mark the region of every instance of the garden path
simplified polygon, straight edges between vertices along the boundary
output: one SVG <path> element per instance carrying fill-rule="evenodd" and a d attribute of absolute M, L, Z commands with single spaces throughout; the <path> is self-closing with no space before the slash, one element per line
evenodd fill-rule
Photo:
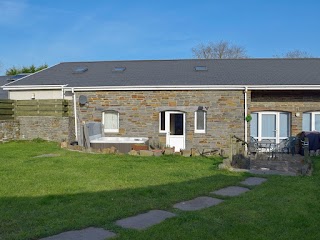
<path fill-rule="evenodd" d="M 146 229 L 152 226 L 160 223 L 169 218 L 175 217 L 177 215 L 168 211 L 158 210 L 152 210 L 148 212 L 129 217 L 116 221 L 116 225 L 126 228 L 139 230 Z M 60 234 L 45 238 L 40 239 L 43 240 L 88 240 L 86 239 L 95 240 L 101 240 L 111 238 L 116 236 L 115 233 L 105 229 L 99 228 L 90 227 L 85 229 L 65 232 Z M 223 202 L 225 200 L 204 196 L 195 198 L 195 199 L 174 204 L 173 207 L 183 211 L 194 211 L 206 208 L 217 205 Z M 210 193 L 221 196 L 233 197 L 244 193 L 251 190 L 248 188 L 237 186 L 228 186 L 230 187 L 223 188 Z M 268 180 L 266 178 L 254 177 L 250 177 L 239 183 L 248 186 L 254 186 L 259 185 Z"/>

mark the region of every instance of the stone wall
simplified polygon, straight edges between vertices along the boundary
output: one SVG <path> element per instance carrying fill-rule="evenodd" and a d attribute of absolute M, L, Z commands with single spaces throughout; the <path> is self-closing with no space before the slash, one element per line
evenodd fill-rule
<path fill-rule="evenodd" d="M 251 92 L 251 101 L 249 101 L 249 112 L 264 111 L 282 111 L 291 113 L 291 134 L 295 135 L 302 131 L 302 113 L 310 111 L 320 111 L 320 91 L 306 91 L 299 90 L 295 91 L 255 91 Z M 296 116 L 296 113 L 299 113 L 299 116 Z"/>
<path fill-rule="evenodd" d="M 35 138 L 39 138 L 51 141 L 55 141 L 59 142 L 63 140 L 66 140 L 70 142 L 74 140 L 74 121 L 73 117 L 63 117 L 41 116 L 27 116 L 23 117 L 18 117 L 18 121 L 20 122 L 20 139 L 26 139 L 30 140 Z"/>
<path fill-rule="evenodd" d="M 186 113 L 186 149 L 197 147 L 200 151 L 205 148 L 220 148 L 228 152 L 230 135 L 234 134 L 242 138 L 244 137 L 244 95 L 242 91 L 197 91 L 131 91 L 85 92 L 77 93 L 77 100 L 81 94 L 87 96 L 89 103 L 83 106 L 78 106 L 78 115 L 80 122 L 85 121 L 91 121 L 102 122 L 102 111 L 109 110 L 114 110 L 119 112 L 120 116 L 120 126 L 119 133 L 108 133 L 107 136 L 149 137 L 151 141 L 155 140 L 165 144 L 166 135 L 159 132 L 159 112 L 167 110 L 181 111 Z M 204 106 L 207 111 L 207 128 L 206 133 L 194 133 L 194 115 L 199 106 Z"/>
<path fill-rule="evenodd" d="M 1 120 L 0 123 L 0 142 L 8 141 L 10 140 L 14 140 L 18 139 L 20 134 L 19 123 L 18 121 L 10 120 Z"/>

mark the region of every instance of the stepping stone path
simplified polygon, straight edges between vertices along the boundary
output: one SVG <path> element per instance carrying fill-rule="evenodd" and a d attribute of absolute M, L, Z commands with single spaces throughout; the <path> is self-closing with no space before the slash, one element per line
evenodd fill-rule
<path fill-rule="evenodd" d="M 40 239 L 42 240 L 90 240 L 102 240 L 110 238 L 116 236 L 116 234 L 110 231 L 100 228 L 88 227 L 90 228 L 87 228 L 82 230 L 70 231 L 58 234 L 50 237 Z"/>
<path fill-rule="evenodd" d="M 254 177 L 250 177 L 241 182 L 240 183 L 244 185 L 253 186 L 259 185 L 268 180 L 265 178 Z"/>
<path fill-rule="evenodd" d="M 185 211 L 194 211 L 209 207 L 216 205 L 222 202 L 223 202 L 223 200 L 215 198 L 207 197 L 199 197 L 192 200 L 178 203 L 173 206 L 175 208 Z"/>
<path fill-rule="evenodd" d="M 152 210 L 148 212 L 116 221 L 117 225 L 124 228 L 140 230 L 145 229 L 152 226 L 160 223 L 165 220 L 176 216 L 176 214 L 167 211 L 159 210 Z M 101 240 L 110 238 L 116 236 L 116 234 L 110 231 L 100 228 L 90 227 L 82 230 L 70 231 L 62 233 L 49 237 L 40 239 L 43 240 Z M 220 204 L 223 200 L 215 198 L 202 196 L 203 197 L 198 197 L 192 200 L 181 202 L 174 205 L 173 207 L 185 211 L 194 211 Z M 229 196 L 231 197 L 236 196 L 251 190 L 245 187 L 233 186 L 229 186 L 210 193 L 223 196 Z M 241 182 L 241 184 L 251 186 L 259 185 L 268 180 L 264 178 L 254 177 L 250 177 Z"/>
<path fill-rule="evenodd" d="M 169 212 L 161 210 L 151 210 L 149 212 L 135 216 L 126 218 L 116 221 L 116 224 L 124 228 L 136 229 L 138 230 L 145 229 L 161 222 L 168 218 L 172 218 L 172 217 L 176 216 L 176 214 Z"/>
<path fill-rule="evenodd" d="M 234 197 L 232 196 L 237 196 L 248 191 L 250 191 L 250 189 L 242 187 L 234 186 L 229 186 L 231 187 L 227 187 L 210 193 L 223 196 L 229 196 Z"/>

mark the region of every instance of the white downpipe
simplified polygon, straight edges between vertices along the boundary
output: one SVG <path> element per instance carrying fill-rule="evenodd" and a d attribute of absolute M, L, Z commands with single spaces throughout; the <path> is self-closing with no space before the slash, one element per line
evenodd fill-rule
<path fill-rule="evenodd" d="M 248 127 L 248 122 L 246 121 L 246 117 L 248 114 L 247 99 L 247 95 L 248 89 L 249 88 L 245 87 L 244 94 L 244 110 L 245 114 L 244 121 L 244 128 L 245 134 L 244 132 L 245 140 L 244 138 L 245 142 L 248 142 L 248 133 L 247 135 Z M 245 145 L 245 149 L 247 152 L 247 145 Z"/>
<path fill-rule="evenodd" d="M 75 140 L 78 141 L 78 134 L 77 129 L 78 131 L 77 116 L 77 110 L 76 105 L 77 107 L 76 103 L 77 105 L 76 99 L 76 95 L 73 88 L 72 89 L 73 97 L 74 111 L 74 115 L 75 131 Z"/>
<path fill-rule="evenodd" d="M 62 86 L 61 91 L 61 98 L 64 99 L 64 86 Z"/>

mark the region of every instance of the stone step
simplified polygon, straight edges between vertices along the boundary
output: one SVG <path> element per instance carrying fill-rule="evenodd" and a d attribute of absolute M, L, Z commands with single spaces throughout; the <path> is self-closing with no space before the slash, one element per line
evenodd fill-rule
<path fill-rule="evenodd" d="M 116 224 L 124 228 L 135 229 L 139 230 L 148 228 L 152 226 L 160 223 L 166 219 L 171 218 L 176 216 L 176 214 L 169 212 L 161 210 L 151 210 L 149 212 L 130 217 L 126 218 L 116 221 Z"/>
<path fill-rule="evenodd" d="M 240 183 L 244 185 L 253 186 L 259 185 L 268 180 L 266 178 L 254 177 L 250 177 L 241 182 Z"/>
<path fill-rule="evenodd" d="M 232 196 L 237 196 L 248 191 L 250 191 L 250 189 L 242 187 L 236 186 L 228 186 L 230 187 L 223 188 L 213 192 L 210 193 L 223 196 L 229 196 L 234 197 Z"/>
<path fill-rule="evenodd" d="M 89 227 L 89 228 L 78 230 L 64 232 L 57 235 L 52 236 L 40 239 L 41 240 L 89 240 L 87 239 L 94 240 L 102 240 L 114 237 L 116 236 L 116 234 L 110 231 L 100 228 Z"/>
<path fill-rule="evenodd" d="M 217 205 L 224 201 L 223 200 L 215 198 L 209 197 L 197 197 L 195 199 L 178 203 L 173 206 L 175 208 L 185 211 L 194 211 L 210 207 L 216 205 Z"/>

